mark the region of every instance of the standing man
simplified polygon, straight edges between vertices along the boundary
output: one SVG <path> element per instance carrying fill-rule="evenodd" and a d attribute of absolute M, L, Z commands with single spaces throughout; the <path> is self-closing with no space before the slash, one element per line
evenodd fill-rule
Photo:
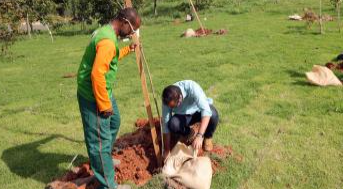
<path fill-rule="evenodd" d="M 162 110 L 165 149 L 164 158 L 167 157 L 170 151 L 170 144 L 171 132 L 188 138 L 188 141 L 192 139 L 192 146 L 196 149 L 201 149 L 202 147 L 206 151 L 210 151 L 213 149 L 212 138 L 219 120 L 217 111 L 212 104 L 212 99 L 207 98 L 202 88 L 196 82 L 189 80 L 176 82 L 176 83 L 167 87 L 163 90 L 162 99 L 163 103 Z M 191 130 L 190 126 L 197 122 L 201 123 L 199 131 L 195 133 Z"/>
<path fill-rule="evenodd" d="M 115 174 L 111 153 L 120 125 L 120 116 L 116 102 L 113 96 L 113 89 L 118 67 L 118 61 L 125 56 L 134 51 L 135 45 L 132 44 L 119 50 L 118 37 L 123 38 L 128 37 L 136 32 L 140 26 L 141 22 L 139 15 L 133 8 L 125 8 L 119 12 L 115 18 L 108 24 L 96 30 L 93 34 L 90 42 L 85 51 L 78 71 L 77 82 L 78 86 L 77 90 L 77 94 L 82 120 L 86 145 L 91 167 L 97 180 L 102 184 L 98 189 L 116 189 L 131 188 L 127 185 L 117 185 L 114 180 Z"/>

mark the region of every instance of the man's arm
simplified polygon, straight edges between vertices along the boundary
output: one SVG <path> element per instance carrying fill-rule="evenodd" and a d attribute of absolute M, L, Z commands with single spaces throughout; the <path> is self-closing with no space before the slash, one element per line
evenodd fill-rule
<path fill-rule="evenodd" d="M 119 60 L 120 60 L 126 56 L 132 51 L 130 47 L 131 46 L 126 46 L 122 48 L 121 47 L 119 54 Z"/>
<path fill-rule="evenodd" d="M 205 94 L 203 90 L 198 84 L 194 82 L 193 85 L 193 89 L 192 94 L 193 92 L 193 97 L 195 101 L 201 112 L 202 120 L 202 126 L 206 128 L 203 129 L 201 129 L 199 130 L 205 131 L 207 127 L 209 119 L 212 115 L 212 111 L 211 110 Z"/>
<path fill-rule="evenodd" d="M 168 155 L 170 151 L 170 139 L 171 137 L 169 129 L 167 125 L 168 121 L 169 122 L 171 115 L 171 109 L 167 106 L 163 104 L 162 107 L 162 122 L 164 141 L 164 152 L 163 156 L 165 159 Z"/>
<path fill-rule="evenodd" d="M 101 112 L 108 111 L 112 111 L 112 105 L 106 89 L 106 82 L 105 75 L 108 71 L 109 69 L 109 65 L 114 56 L 115 56 L 116 50 L 115 46 L 113 42 L 107 39 L 104 39 L 99 42 L 96 47 L 96 55 L 93 66 L 91 76 L 93 91 L 94 95 L 97 105 L 99 111 Z"/>
<path fill-rule="evenodd" d="M 163 134 L 164 150 L 163 159 L 167 159 L 166 158 L 169 154 L 171 149 L 170 148 L 171 138 L 171 134 L 169 133 L 165 133 Z"/>
<path fill-rule="evenodd" d="M 210 119 L 211 115 L 212 117 L 212 112 L 208 103 L 207 98 L 203 90 L 198 84 L 194 82 L 193 87 L 193 93 L 195 101 L 201 112 L 201 116 L 202 116 L 200 128 L 198 132 L 198 134 L 194 142 L 193 143 L 193 147 L 196 149 L 200 149 L 202 146 L 203 139 L 204 135 L 209 123 Z"/>
<path fill-rule="evenodd" d="M 198 132 L 203 138 L 204 133 L 205 133 L 208 126 L 210 120 L 210 116 L 203 116 L 201 119 L 201 123 L 200 128 Z"/>

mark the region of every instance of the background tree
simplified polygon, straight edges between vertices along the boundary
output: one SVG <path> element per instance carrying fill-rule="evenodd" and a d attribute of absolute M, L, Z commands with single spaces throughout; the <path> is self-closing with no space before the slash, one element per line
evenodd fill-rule
<path fill-rule="evenodd" d="M 154 8 L 153 9 L 155 17 L 156 16 L 158 15 L 157 10 L 157 0 L 154 0 Z"/>
<path fill-rule="evenodd" d="M 19 5 L 21 11 L 23 11 L 24 15 L 28 21 L 30 26 L 30 28 L 29 28 L 32 33 L 33 30 L 32 23 L 36 21 L 40 21 L 44 24 L 48 24 L 50 21 L 48 15 L 55 12 L 55 10 L 56 4 L 51 0 L 16 0 L 16 1 Z"/>
<path fill-rule="evenodd" d="M 69 8 L 71 12 L 71 16 L 74 18 L 72 19 L 77 18 L 77 10 L 78 12 L 77 7 L 78 0 L 69 0 L 68 5 Z"/>
<path fill-rule="evenodd" d="M 50 21 L 49 20 L 48 15 L 54 12 L 54 2 L 50 0 L 2 0 L 0 3 L 0 40 L 2 41 L 1 54 L 6 54 L 8 51 L 11 45 L 13 45 L 17 38 L 20 34 L 20 27 L 22 22 L 25 21 L 27 24 L 27 33 L 30 35 L 33 29 L 32 24 L 35 21 L 39 21 L 46 24 Z"/>
<path fill-rule="evenodd" d="M 68 0 L 51 0 L 55 3 L 56 7 L 55 5 L 56 12 L 58 13 L 58 15 L 62 16 L 66 16 L 68 9 Z"/>
<path fill-rule="evenodd" d="M 92 14 L 94 18 L 98 20 L 99 24 L 101 24 L 102 25 L 107 23 L 116 16 L 117 12 L 124 7 L 124 0 L 93 0 L 92 6 L 93 8 Z M 144 0 L 133 0 L 132 2 L 135 9 L 138 10 L 144 5 Z"/>
<path fill-rule="evenodd" d="M 85 30 L 86 28 L 86 24 L 91 24 L 92 22 L 92 13 L 93 11 L 92 6 L 92 2 L 88 0 L 71 0 L 70 3 L 71 12 L 73 17 L 73 21 L 81 22 L 81 30 Z"/>
<path fill-rule="evenodd" d="M 197 10 L 202 10 L 207 8 L 210 7 L 213 2 L 213 0 L 196 0 L 195 1 L 194 5 Z M 193 1 L 195 0 L 193 0 L 191 0 Z"/>
<path fill-rule="evenodd" d="M 0 1 L 0 41 L 2 41 L 1 46 L 1 55 L 6 55 L 11 45 L 13 45 L 16 40 L 19 33 L 20 22 L 23 17 L 23 13 L 18 2 L 13 0 L 2 0 L 4 1 Z"/>

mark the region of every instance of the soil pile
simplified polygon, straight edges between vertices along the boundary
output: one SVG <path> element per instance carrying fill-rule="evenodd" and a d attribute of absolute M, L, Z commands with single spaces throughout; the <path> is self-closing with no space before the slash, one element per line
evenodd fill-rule
<path fill-rule="evenodd" d="M 326 67 L 332 70 L 336 70 L 342 72 L 343 74 L 343 61 L 341 62 L 336 64 L 331 62 L 329 62 L 326 64 L 325 65 Z"/>
<path fill-rule="evenodd" d="M 137 186 L 142 186 L 151 179 L 153 175 L 159 172 L 159 167 L 158 167 L 152 143 L 152 140 L 150 132 L 149 123 L 147 119 L 138 119 L 135 124 L 137 128 L 134 132 L 126 134 L 117 139 L 112 154 L 113 158 L 120 161 L 120 164 L 113 166 L 116 172 L 115 179 L 119 184 L 128 181 L 134 182 Z M 68 172 L 61 178 L 49 184 L 47 188 L 54 189 L 91 189 L 96 188 L 99 184 L 94 178 L 92 170 L 90 169 L 89 162 L 86 162 Z M 215 174 L 220 168 L 220 160 L 228 157 L 233 154 L 232 148 L 228 146 L 225 147 L 214 145 L 214 150 L 209 153 L 203 151 L 199 151 L 199 156 L 207 155 L 216 158 L 211 158 L 212 164 L 212 168 Z M 158 141 L 161 143 L 159 119 L 155 118 L 154 121 L 158 136 Z M 178 140 L 178 137 L 172 135 L 172 146 L 176 144 Z M 198 129 L 199 124 L 195 124 L 191 129 Z"/>
<path fill-rule="evenodd" d="M 204 36 L 209 35 L 213 33 L 214 32 L 210 29 L 202 28 L 204 29 L 200 28 L 197 28 L 199 29 L 195 30 L 196 36 Z"/>
<path fill-rule="evenodd" d="M 197 37 L 210 35 L 211 34 L 220 35 L 224 35 L 228 33 L 229 32 L 225 29 L 220 29 L 217 31 L 213 32 L 213 30 L 204 28 L 202 31 L 202 28 L 197 28 L 199 29 L 195 30 L 195 34 Z"/>

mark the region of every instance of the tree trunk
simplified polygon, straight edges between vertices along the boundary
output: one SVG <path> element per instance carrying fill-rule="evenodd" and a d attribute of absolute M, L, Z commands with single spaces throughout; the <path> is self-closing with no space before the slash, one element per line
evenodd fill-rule
<path fill-rule="evenodd" d="M 319 20 L 320 28 L 320 34 L 324 34 L 323 24 L 322 15 L 322 0 L 319 0 L 320 4 L 320 8 L 319 6 L 320 10 Z"/>
<path fill-rule="evenodd" d="M 29 25 L 29 23 L 28 12 L 26 15 L 26 20 L 27 34 L 28 34 L 30 39 L 31 39 L 31 29 Z"/>
<path fill-rule="evenodd" d="M 81 26 L 81 31 L 83 31 L 84 27 L 84 20 L 85 19 L 81 18 L 81 23 L 80 28 Z"/>
<path fill-rule="evenodd" d="M 154 15 L 157 16 L 158 15 L 157 10 L 157 0 L 154 0 Z"/>
<path fill-rule="evenodd" d="M 33 33 L 33 24 L 32 19 L 30 22 L 29 20 L 30 28 L 31 33 Z"/>

